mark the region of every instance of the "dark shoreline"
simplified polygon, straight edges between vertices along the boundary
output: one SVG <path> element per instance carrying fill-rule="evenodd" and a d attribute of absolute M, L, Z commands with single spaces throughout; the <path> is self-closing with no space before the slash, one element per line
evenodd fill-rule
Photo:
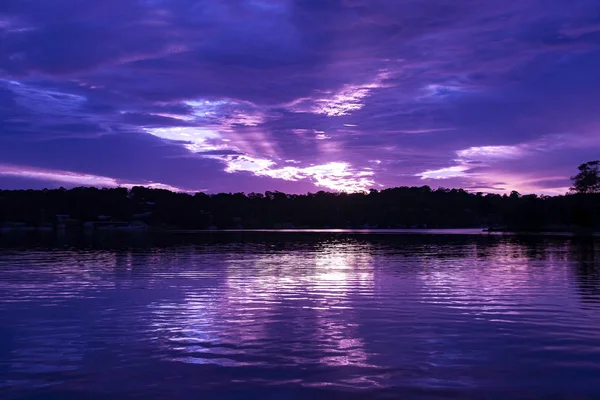
<path fill-rule="evenodd" d="M 515 192 L 510 195 L 471 193 L 461 189 L 432 189 L 427 186 L 417 187 L 400 187 L 362 193 L 327 193 L 288 194 L 279 192 L 252 193 L 188 194 L 141 187 L 106 189 L 83 187 L 70 189 L 14 191 L 0 190 L 0 231 L 22 231 L 121 230 L 125 231 L 144 230 L 282 229 L 400 229 L 405 230 L 416 229 L 487 228 L 492 232 L 568 232 L 577 234 L 600 230 L 600 194 L 573 194 L 552 197 L 520 194 Z"/>
<path fill-rule="evenodd" d="M 303 228 L 218 228 L 192 229 L 176 227 L 155 227 L 149 226 L 142 229 L 132 228 L 124 228 L 86 229 L 78 227 L 65 230 L 42 227 L 31 227 L 4 229 L 0 229 L 0 234 L 30 234 L 34 233 L 47 234 L 90 234 L 151 233 L 254 233 L 345 233 L 368 234 L 497 234 L 530 235 L 561 235 L 590 236 L 599 235 L 600 231 L 591 229 L 547 228 L 533 228 L 529 229 L 513 228 L 484 228 L 480 227 L 462 228 Z"/>
<path fill-rule="evenodd" d="M 488 228 L 484 229 L 484 232 L 495 233 L 502 233 L 525 234 L 558 234 L 581 235 L 583 236 L 599 234 L 600 231 L 595 229 L 587 229 L 572 227 L 574 228 L 564 227 L 538 228 L 515 228 L 503 227 L 501 228 Z"/>

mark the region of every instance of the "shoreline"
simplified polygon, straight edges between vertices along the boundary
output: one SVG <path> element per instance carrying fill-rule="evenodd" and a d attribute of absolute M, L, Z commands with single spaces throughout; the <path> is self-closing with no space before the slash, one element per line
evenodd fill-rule
<path fill-rule="evenodd" d="M 400 234 L 463 235 L 522 235 L 573 236 L 600 236 L 600 231 L 591 229 L 550 228 L 546 229 L 537 228 L 527 229 L 513 229 L 505 227 L 489 228 L 476 227 L 472 228 L 226 228 L 186 229 L 174 227 L 157 227 L 147 226 L 142 228 L 122 227 L 91 229 L 86 229 L 82 227 L 75 227 L 68 229 L 53 229 L 46 226 L 42 227 L 22 227 L 0 228 L 0 234 L 29 234 L 34 233 L 62 235 L 76 233 L 87 234 L 109 234 L 130 233 L 134 234 L 149 233 L 174 233 L 185 234 L 228 233 L 279 233 L 283 234 L 298 233 L 336 233 L 359 234 Z"/>

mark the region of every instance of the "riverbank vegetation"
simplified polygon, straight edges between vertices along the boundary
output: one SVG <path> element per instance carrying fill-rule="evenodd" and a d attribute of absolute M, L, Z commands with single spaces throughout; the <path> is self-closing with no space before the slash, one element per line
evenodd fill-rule
<path fill-rule="evenodd" d="M 71 189 L 0 191 L 0 225 L 6 226 L 55 227 L 59 223 L 74 227 L 90 222 L 141 222 L 156 228 L 206 229 L 211 227 L 222 228 L 445 228 L 491 227 L 499 229 L 534 230 L 596 229 L 600 228 L 600 194 L 593 193 L 552 196 L 521 195 L 515 192 L 508 195 L 469 193 L 460 189 L 433 189 L 424 187 L 402 187 L 364 193 L 334 193 L 322 192 L 300 195 L 273 192 L 244 194 L 238 193 L 208 195 L 203 193 L 189 194 L 141 187 L 105 189 L 81 187 Z"/>
<path fill-rule="evenodd" d="M 598 230 L 600 226 L 600 185 L 598 161 L 580 165 L 578 175 L 574 176 L 572 193 L 560 196 L 521 195 L 515 191 L 508 195 L 473 193 L 460 189 L 432 189 L 428 186 L 416 187 L 400 187 L 364 193 L 331 193 L 322 191 L 302 195 L 277 192 L 255 193 L 187 194 L 143 187 L 100 189 L 91 187 L 63 188 L 51 190 L 0 190 L 0 225 L 6 229 L 13 227 L 43 227 L 49 229 L 57 226 L 73 228 L 127 223 L 162 229 L 255 228 L 470 228 L 474 227 L 517 230 Z"/>

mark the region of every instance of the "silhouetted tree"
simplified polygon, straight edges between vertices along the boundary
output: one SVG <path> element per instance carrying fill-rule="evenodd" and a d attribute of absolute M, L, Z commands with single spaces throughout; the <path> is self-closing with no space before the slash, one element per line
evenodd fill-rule
<path fill-rule="evenodd" d="M 596 160 L 582 164 L 578 167 L 579 173 L 571 178 L 572 184 L 571 190 L 577 193 L 585 194 L 590 193 L 600 193 L 600 161 Z"/>

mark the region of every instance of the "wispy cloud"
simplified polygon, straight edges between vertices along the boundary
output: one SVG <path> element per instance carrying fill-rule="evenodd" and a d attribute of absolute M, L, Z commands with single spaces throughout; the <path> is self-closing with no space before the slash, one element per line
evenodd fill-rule
<path fill-rule="evenodd" d="M 163 189 L 180 192 L 187 191 L 170 185 L 150 181 L 134 182 L 121 181 L 108 177 L 89 174 L 76 173 L 71 171 L 49 170 L 34 168 L 26 166 L 17 166 L 0 164 L 0 175 L 7 176 L 53 182 L 66 185 L 104 187 L 123 187 L 130 188 L 136 186 L 144 186 L 159 189 Z"/>
<path fill-rule="evenodd" d="M 467 176 L 466 172 L 469 168 L 466 166 L 460 165 L 432 170 L 428 170 L 421 172 L 416 175 L 422 178 L 420 179 L 437 179 L 435 180 L 453 178 Z"/>

